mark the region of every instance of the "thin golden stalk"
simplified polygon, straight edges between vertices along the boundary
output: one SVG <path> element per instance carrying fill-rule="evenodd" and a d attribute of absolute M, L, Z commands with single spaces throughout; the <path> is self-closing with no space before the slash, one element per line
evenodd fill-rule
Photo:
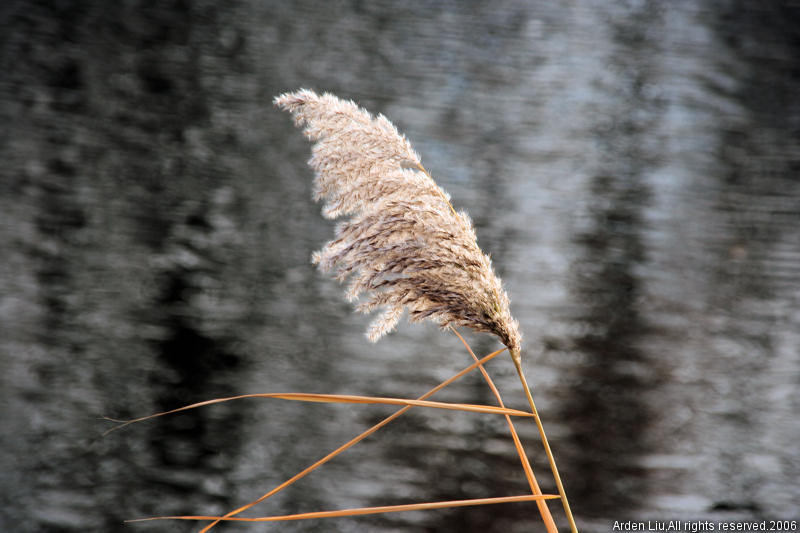
<path fill-rule="evenodd" d="M 551 469 L 570 528 L 572 533 L 578 532 L 556 464 L 555 460 L 548 441 L 539 415 L 534 403 L 531 392 L 524 375 L 519 358 L 512 358 L 513 361 L 533 414 Z"/>
<path fill-rule="evenodd" d="M 425 407 L 448 410 L 453 410 L 489 414 L 500 414 L 513 416 L 532 417 L 533 415 L 527 412 L 503 407 L 488 406 L 471 404 L 440 402 L 387 397 L 376 397 L 349 395 L 298 393 L 269 393 L 252 395 L 256 397 L 262 397 L 309 402 L 336 403 L 401 405 Z"/>
<path fill-rule="evenodd" d="M 319 511 L 287 515 L 259 517 L 210 516 L 196 515 L 153 517 L 130 520 L 125 522 L 137 522 L 159 520 L 212 520 L 216 523 L 221 521 L 260 522 L 299 520 L 318 518 L 344 517 L 405 511 L 424 510 L 458 507 L 545 500 L 559 498 L 558 495 L 541 494 L 537 495 L 527 495 L 433 502 L 357 508 L 331 511 Z"/>
<path fill-rule="evenodd" d="M 506 416 L 506 420 L 522 464 L 524 470 L 533 494 L 538 495 L 542 493 L 534 474 L 515 427 L 510 417 Z M 537 500 L 537 505 L 542 518 L 548 533 L 556 533 L 557 529 L 555 523 L 548 507 L 544 500 Z M 505 407 L 499 392 L 485 368 L 481 364 L 479 368 L 485 380 L 494 394 L 500 406 Z M 478 361 L 477 356 L 463 337 L 455 328 L 451 328 L 455 335 L 459 338 L 474 360 Z"/>
<path fill-rule="evenodd" d="M 120 423 L 121 424 L 105 432 L 104 435 L 130 424 L 162 416 L 200 407 L 234 400 L 254 398 L 280 399 L 294 401 L 329 403 L 378 404 L 415 406 L 491 414 L 501 414 L 515 416 L 532 417 L 532 413 L 501 407 L 428 401 L 386 397 L 377 397 L 350 395 L 303 393 L 288 392 L 290 393 L 256 393 L 215 399 L 184 406 L 179 408 L 126 421 L 118 420 L 105 417 L 103 419 Z"/>
<path fill-rule="evenodd" d="M 255 500 L 227 513 L 220 520 L 216 520 L 202 529 L 199 533 L 206 533 L 223 519 L 232 517 L 264 501 L 310 473 L 314 470 L 348 449 L 400 416 L 413 407 L 408 405 L 371 427 L 319 460 Z M 507 349 L 503 348 L 488 355 L 449 378 L 419 397 L 418 400 L 424 400 L 462 377 L 482 364 L 487 362 Z"/>
<path fill-rule="evenodd" d="M 447 205 L 454 216 L 458 216 L 449 198 L 446 193 L 442 190 L 440 192 L 443 200 Z M 420 163 L 416 163 L 416 167 L 428 177 L 432 182 L 433 178 L 424 166 Z"/>

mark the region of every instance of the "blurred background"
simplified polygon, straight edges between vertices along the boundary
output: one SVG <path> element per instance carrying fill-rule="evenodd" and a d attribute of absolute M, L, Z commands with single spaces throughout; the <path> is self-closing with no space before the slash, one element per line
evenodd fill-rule
<path fill-rule="evenodd" d="M 340 286 L 310 266 L 309 256 L 333 235 L 312 200 L 308 142 L 270 102 L 276 94 L 302 87 L 331 91 L 387 116 L 405 132 L 438 182 L 475 221 L 479 242 L 503 277 L 525 336 L 524 363 L 581 531 L 610 531 L 615 520 L 763 520 L 800 517 L 800 177 L 800 4 L 792 1 L 465 2 L 315 1 L 4 1 L 0 13 L 0 530 L 11 532 L 197 531 L 197 523 L 165 522 L 123 525 L 123 520 L 155 515 L 223 513 L 261 495 L 389 413 L 392 408 L 242 400 L 143 423 L 103 437 L 110 425 L 98 416 L 135 417 L 229 394 L 293 391 L 416 397 L 471 362 L 457 338 L 430 325 L 408 325 L 373 346 L 362 335 L 370 318 L 353 313 Z M 253 516 L 387 504 L 523 494 L 528 488 L 502 418 L 415 408 L 401 419 L 249 513 Z M 220 531 L 543 532 L 534 504 L 518 504 L 276 524 L 218 526 Z M 494 403 L 479 375 L 469 375 L 434 398 L 444 401 Z M 488 365 L 509 405 L 526 407 L 513 367 L 505 355 Z M 544 492 L 555 491 L 533 423 L 518 423 Z M 491 336 L 470 336 L 479 355 L 499 348 Z M 558 522 L 565 526 L 559 502 L 550 503 Z"/>

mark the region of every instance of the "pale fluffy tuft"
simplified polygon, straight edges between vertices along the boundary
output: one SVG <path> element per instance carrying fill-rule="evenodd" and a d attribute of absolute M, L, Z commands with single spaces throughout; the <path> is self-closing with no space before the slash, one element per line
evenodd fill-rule
<path fill-rule="evenodd" d="M 314 144 L 309 164 L 315 171 L 314 198 L 325 202 L 322 212 L 326 218 L 351 217 L 337 225 L 336 237 L 313 255 L 313 261 L 322 271 L 333 272 L 339 281 L 348 281 L 347 298 L 355 302 L 363 293 L 369 297 L 355 307 L 362 312 L 384 310 L 370 326 L 366 336 L 374 342 L 393 329 L 407 308 L 411 322 L 430 318 L 442 327 L 465 326 L 477 331 L 493 333 L 507 346 L 515 359 L 520 358 L 521 338 L 517 323 L 510 314 L 508 296 L 493 271 L 489 257 L 480 251 L 469 216 L 454 211 L 445 192 L 433 181 L 408 141 L 383 114 L 374 117 L 351 101 L 345 101 L 327 93 L 320 95 L 304 89 L 275 97 L 275 105 L 291 113 L 296 123 Z"/>

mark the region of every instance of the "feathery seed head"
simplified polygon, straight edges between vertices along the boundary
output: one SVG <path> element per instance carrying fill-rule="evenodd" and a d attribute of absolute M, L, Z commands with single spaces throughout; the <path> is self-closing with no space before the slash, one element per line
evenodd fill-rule
<path fill-rule="evenodd" d="M 453 209 L 448 196 L 431 178 L 408 141 L 383 114 L 374 117 L 351 101 L 344 101 L 329 93 L 319 95 L 312 91 L 303 89 L 275 97 L 276 106 L 291 113 L 297 126 L 304 126 L 304 134 L 315 143 L 309 164 L 315 171 L 314 198 L 325 201 L 322 212 L 326 218 L 351 217 L 337 225 L 336 237 L 313 255 L 312 260 L 323 272 L 333 271 L 340 281 L 349 280 L 346 297 L 353 302 L 365 293 L 369 297 L 355 308 L 366 313 L 382 307 L 382 312 L 370 326 L 366 336 L 375 342 L 395 327 L 406 308 L 412 322 L 430 318 L 442 327 L 465 326 L 477 331 L 493 333 L 506 345 L 515 361 L 520 362 L 521 338 L 517 323 L 510 314 L 508 296 L 493 271 L 489 257 L 481 252 L 469 216 Z"/>

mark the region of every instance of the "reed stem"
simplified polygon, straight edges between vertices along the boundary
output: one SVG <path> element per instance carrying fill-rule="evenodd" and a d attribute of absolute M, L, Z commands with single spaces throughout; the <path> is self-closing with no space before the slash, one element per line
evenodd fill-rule
<path fill-rule="evenodd" d="M 236 515 L 264 501 L 327 462 L 400 416 L 412 408 L 412 405 L 406 405 L 394 413 L 352 439 L 273 489 L 255 500 L 249 503 L 229 512 L 203 528 L 199 533 L 206 533 L 222 520 Z M 507 349 L 505 347 L 484 357 L 438 385 L 419 397 L 418 400 L 425 400 L 440 390 L 462 377 L 482 364 L 487 362 Z"/>
<path fill-rule="evenodd" d="M 515 427 L 510 417 L 505 416 L 513 440 L 530 486 L 531 490 L 534 495 L 541 495 L 542 493 L 534 474 L 531 466 Z M 557 533 L 557 529 L 551 513 L 547 505 L 547 502 L 543 500 L 537 500 L 537 504 L 539 511 L 548 533 Z M 480 364 L 479 369 L 485 380 L 492 391 L 501 407 L 505 407 L 504 403 L 497 388 L 485 368 Z M 463 337 L 455 328 L 451 328 L 452 330 L 464 345 L 474 360 L 478 362 L 477 356 Z"/>
<path fill-rule="evenodd" d="M 531 392 L 523 372 L 519 358 L 512 357 L 513 361 L 533 414 L 551 469 L 570 528 L 572 533 L 578 533 L 577 527 L 574 520 L 562 482 L 548 441 L 544 429 L 533 400 Z"/>

